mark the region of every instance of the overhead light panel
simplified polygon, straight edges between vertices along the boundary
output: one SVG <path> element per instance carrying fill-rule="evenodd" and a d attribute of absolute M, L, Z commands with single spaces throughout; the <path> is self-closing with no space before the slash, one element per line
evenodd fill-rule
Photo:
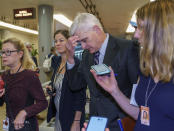
<path fill-rule="evenodd" d="M 129 22 L 129 24 L 127 28 L 126 33 L 132 33 L 136 30 L 135 29 Z M 132 22 L 136 22 L 136 11 L 138 10 L 135 10 L 131 19 Z M 156 1 L 154 0 L 150 0 L 150 2 Z"/>
<path fill-rule="evenodd" d="M 38 31 L 29 29 L 27 28 L 22 27 L 15 25 L 11 24 L 1 21 L 0 22 L 0 26 L 7 27 L 5 28 L 15 29 L 16 30 L 25 32 L 33 34 L 38 35 Z"/>
<path fill-rule="evenodd" d="M 57 15 L 53 15 L 54 19 L 58 21 L 68 27 L 70 27 L 72 23 L 72 21 L 68 19 L 68 18 L 61 14 L 55 14 Z"/>

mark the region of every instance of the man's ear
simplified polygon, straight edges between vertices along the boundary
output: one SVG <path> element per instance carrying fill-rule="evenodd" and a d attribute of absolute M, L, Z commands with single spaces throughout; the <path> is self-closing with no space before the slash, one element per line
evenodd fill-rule
<path fill-rule="evenodd" d="M 94 24 L 93 29 L 97 34 L 100 34 L 101 32 L 101 30 L 99 26 L 95 25 Z"/>

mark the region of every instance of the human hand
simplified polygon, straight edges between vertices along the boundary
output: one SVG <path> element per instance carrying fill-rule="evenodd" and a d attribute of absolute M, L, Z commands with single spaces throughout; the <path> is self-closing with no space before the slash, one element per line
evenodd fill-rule
<path fill-rule="evenodd" d="M 5 89 L 0 89 L 0 97 L 2 97 L 5 93 Z"/>
<path fill-rule="evenodd" d="M 46 96 L 49 96 L 47 95 L 51 96 L 55 96 L 56 94 L 57 93 L 53 93 L 53 90 L 51 86 L 50 85 L 46 85 L 45 89 L 46 87 Z"/>
<path fill-rule="evenodd" d="M 24 127 L 24 122 L 27 114 L 25 110 L 21 110 L 17 115 L 14 121 L 14 124 L 15 130 L 18 130 Z"/>
<path fill-rule="evenodd" d="M 91 69 L 92 70 L 90 70 L 97 82 L 102 88 L 111 94 L 116 91 L 118 90 L 118 88 L 117 81 L 116 81 L 114 73 L 111 67 L 109 67 L 111 71 L 110 76 L 106 75 L 107 76 L 98 76 L 95 71 Z"/>
<path fill-rule="evenodd" d="M 46 85 L 45 87 L 46 89 L 50 89 L 52 92 L 52 87 L 50 85 Z"/>
<path fill-rule="evenodd" d="M 83 125 L 85 126 L 82 128 L 82 131 L 86 131 L 86 130 L 88 123 L 85 122 Z"/>
<path fill-rule="evenodd" d="M 74 64 L 74 54 L 75 48 L 77 45 L 77 41 L 79 40 L 78 36 L 72 36 L 68 39 L 68 43 L 67 41 L 66 46 L 68 50 L 68 59 L 67 59 L 70 64 Z"/>
<path fill-rule="evenodd" d="M 39 75 L 40 70 L 37 66 L 36 71 Z"/>
<path fill-rule="evenodd" d="M 88 123 L 84 122 L 86 123 L 83 124 L 84 126 L 81 131 L 86 131 Z M 105 131 L 109 131 L 109 128 L 106 128 Z"/>
<path fill-rule="evenodd" d="M 71 128 L 71 131 L 80 131 L 80 121 L 73 121 Z"/>

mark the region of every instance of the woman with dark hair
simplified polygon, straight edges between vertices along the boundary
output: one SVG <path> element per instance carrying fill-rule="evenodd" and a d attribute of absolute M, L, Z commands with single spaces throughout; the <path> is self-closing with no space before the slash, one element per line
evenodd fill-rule
<path fill-rule="evenodd" d="M 7 66 L 7 70 L 2 74 L 2 78 L 5 84 L 5 88 L 4 89 L 0 89 L 0 100 L 1 106 L 5 100 L 6 106 L 7 116 L 9 119 L 9 131 L 14 131 L 18 130 L 21 131 L 25 131 L 25 123 L 27 122 L 31 128 L 32 131 L 38 131 L 38 125 L 36 115 L 47 107 L 47 102 L 43 91 L 41 85 L 40 81 L 35 71 L 36 67 L 34 63 L 29 55 L 27 50 L 23 43 L 17 39 L 13 38 L 5 40 L 2 44 L 2 50 L 0 53 L 2 57 L 3 65 Z"/>
<path fill-rule="evenodd" d="M 84 121 L 84 111 L 86 94 L 85 93 L 85 89 L 84 89 L 77 91 L 72 91 L 70 88 L 68 77 L 68 73 L 66 68 L 66 64 L 68 56 L 66 45 L 68 41 L 69 36 L 69 32 L 66 30 L 59 30 L 54 33 L 55 47 L 60 55 L 61 56 L 54 56 L 52 64 L 54 71 L 51 81 L 51 86 L 46 86 L 48 87 L 46 88 L 51 90 L 55 93 L 51 96 L 48 110 L 47 121 L 49 122 L 54 115 L 56 119 L 55 124 L 55 131 L 80 131 L 80 126 L 81 128 Z M 80 61 L 77 58 L 76 61 Z"/>

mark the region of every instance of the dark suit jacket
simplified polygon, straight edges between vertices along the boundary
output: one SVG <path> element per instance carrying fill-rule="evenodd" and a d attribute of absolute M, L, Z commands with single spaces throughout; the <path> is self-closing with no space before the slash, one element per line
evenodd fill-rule
<path fill-rule="evenodd" d="M 32 56 L 32 60 L 33 60 L 36 66 L 37 68 L 38 66 L 37 58 L 34 56 Z"/>
<path fill-rule="evenodd" d="M 83 123 L 85 118 L 84 117 L 84 111 L 86 100 L 85 101 L 86 97 L 85 88 L 82 89 L 77 91 L 72 91 L 68 82 L 67 73 L 65 73 L 62 85 L 62 88 L 60 101 L 59 116 L 60 122 L 62 129 L 62 131 L 70 131 L 70 128 L 74 119 L 75 111 L 80 111 L 82 112 L 81 121 L 81 127 Z M 54 97 L 51 97 L 48 109 L 47 120 L 48 123 L 51 119 L 53 117 L 56 115 L 56 110 L 54 102 Z M 61 62 L 61 57 L 55 56 L 54 58 L 55 62 L 53 65 L 54 69 L 54 73 L 53 73 L 51 85 L 53 85 L 53 81 L 58 68 Z M 77 63 L 79 63 L 78 59 L 77 61 L 76 59 Z"/>
<path fill-rule="evenodd" d="M 0 98 L 0 106 L 3 106 L 4 102 L 4 96 Z"/>
<path fill-rule="evenodd" d="M 81 63 L 78 68 L 76 67 L 68 71 L 69 76 L 71 76 L 70 80 L 72 87 L 70 87 L 74 90 L 79 90 L 78 86 L 72 86 L 75 84 L 83 85 L 87 83 L 88 87 L 89 87 L 91 99 L 90 108 L 90 115 L 95 115 L 104 116 L 108 118 L 109 118 L 108 125 L 111 131 L 115 131 L 119 130 L 118 127 L 117 122 L 117 118 L 122 117 L 124 117 L 124 114 L 112 97 L 98 85 L 90 72 L 90 68 L 94 63 L 94 55 L 89 53 L 86 49 L 83 53 L 83 55 Z M 117 76 L 116 78 L 118 82 L 119 87 L 123 93 L 127 96 L 130 96 L 133 82 L 134 83 L 136 83 L 138 74 L 139 61 L 138 56 L 138 49 L 136 45 L 131 41 L 115 38 L 110 35 L 103 62 L 107 65 L 112 67 L 114 71 Z M 78 83 L 73 83 L 77 80 L 78 78 Z M 73 76 L 72 78 L 72 74 L 77 74 Z"/>

